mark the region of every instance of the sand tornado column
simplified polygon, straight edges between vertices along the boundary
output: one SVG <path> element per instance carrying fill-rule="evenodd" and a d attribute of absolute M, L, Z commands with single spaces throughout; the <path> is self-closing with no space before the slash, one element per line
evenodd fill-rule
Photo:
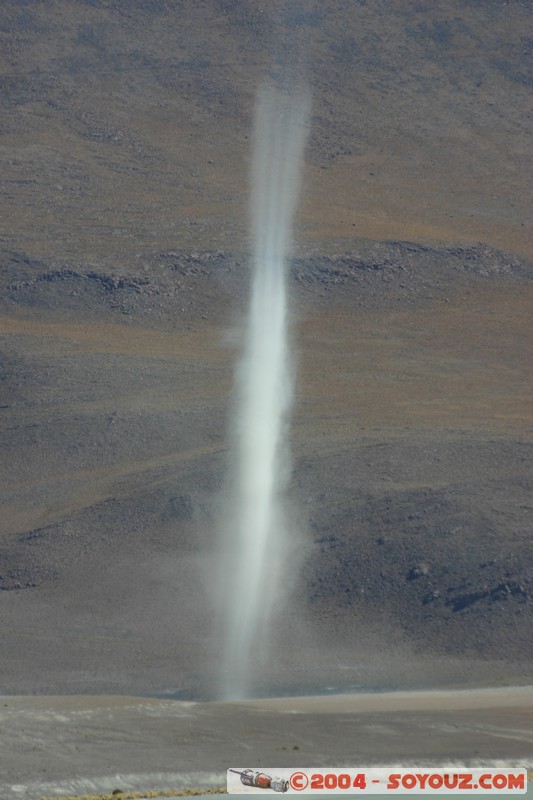
<path fill-rule="evenodd" d="M 283 572 L 293 548 L 284 503 L 284 495 L 290 471 L 287 447 L 287 424 L 292 398 L 292 373 L 287 331 L 287 263 L 290 245 L 291 225 L 299 190 L 302 155 L 305 144 L 310 95 L 303 89 L 285 89 L 266 85 L 258 92 L 255 117 L 251 193 L 253 248 L 253 271 L 244 350 L 236 374 L 236 399 L 233 428 L 233 476 L 230 505 L 224 532 L 224 577 L 221 589 L 225 634 L 224 693 L 227 698 L 245 698 L 254 693 L 254 665 L 258 658 L 268 659 L 270 633 L 287 575 Z"/>

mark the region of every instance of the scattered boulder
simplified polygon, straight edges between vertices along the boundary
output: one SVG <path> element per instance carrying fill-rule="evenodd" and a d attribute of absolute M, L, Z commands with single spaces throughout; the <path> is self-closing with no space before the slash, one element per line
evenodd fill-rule
<path fill-rule="evenodd" d="M 427 576 L 430 572 L 428 564 L 424 562 L 421 562 L 416 564 L 411 568 L 407 574 L 407 580 L 412 581 L 424 576 Z"/>

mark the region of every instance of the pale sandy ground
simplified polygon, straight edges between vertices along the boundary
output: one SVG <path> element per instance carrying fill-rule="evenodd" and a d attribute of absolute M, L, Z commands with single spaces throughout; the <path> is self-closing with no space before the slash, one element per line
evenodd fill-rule
<path fill-rule="evenodd" d="M 278 767 L 385 765 L 494 764 L 533 767 L 533 686 L 475 690 L 342 695 L 246 701 L 230 703 L 200 703 L 130 697 L 44 696 L 6 696 L 0 699 L 0 799 L 9 800 L 112 791 L 117 788 L 141 791 L 197 786 L 204 788 L 223 785 L 228 766 Z"/>

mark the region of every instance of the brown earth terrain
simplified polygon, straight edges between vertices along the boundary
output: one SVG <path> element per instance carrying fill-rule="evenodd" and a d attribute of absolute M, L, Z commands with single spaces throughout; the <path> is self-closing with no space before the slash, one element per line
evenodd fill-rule
<path fill-rule="evenodd" d="M 2 218 L 0 297 L 1 370 L 0 687 L 5 694 L 102 692 L 212 697 L 220 679 L 208 590 L 227 461 L 227 425 L 248 280 L 248 181 L 251 117 L 256 86 L 293 42 L 305 52 L 307 78 L 313 92 L 311 130 L 290 280 L 296 385 L 291 435 L 294 461 L 291 489 L 303 566 L 290 580 L 291 597 L 283 627 L 272 635 L 272 658 L 257 687 L 264 693 L 531 681 L 533 583 L 531 529 L 531 205 L 525 156 L 530 138 L 529 2 L 495 0 L 302 2 L 299 11 L 238 0 L 190 2 L 87 0 L 5 0 L 0 11 Z"/>
<path fill-rule="evenodd" d="M 473 766 L 524 767 L 530 764 L 532 738 L 531 686 L 461 692 L 405 692 L 274 699 L 227 703 L 196 703 L 123 696 L 0 697 L 0 745 L 3 755 L 0 794 L 6 800 L 36 800 L 74 795 L 97 800 L 124 792 L 225 786 L 227 768 L 251 764 L 265 768 L 295 768 L 343 766 L 363 772 L 377 765 L 414 767 L 422 773 L 442 765 L 463 773 Z"/>

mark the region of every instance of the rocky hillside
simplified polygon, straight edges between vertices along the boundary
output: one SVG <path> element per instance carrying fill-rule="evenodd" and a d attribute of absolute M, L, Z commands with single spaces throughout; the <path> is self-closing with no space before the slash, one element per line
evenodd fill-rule
<path fill-rule="evenodd" d="M 255 86 L 295 48 L 313 91 L 311 130 L 291 273 L 292 329 L 297 365 L 297 394 L 291 433 L 294 458 L 291 492 L 301 567 L 290 577 L 284 628 L 272 634 L 277 666 L 264 681 L 264 691 L 360 686 L 417 686 L 463 680 L 531 680 L 532 596 L 530 386 L 531 338 L 528 322 L 531 297 L 530 209 L 524 155 L 528 142 L 528 2 L 455 0 L 440 4 L 412 0 L 360 0 L 261 6 L 244 0 L 114 2 L 110 0 L 5 0 L 0 11 L 2 238 L 0 242 L 0 438 L 2 477 L 0 527 L 0 690 L 211 693 L 219 674 L 209 587 L 227 456 L 227 424 L 248 279 L 247 210 L 250 124 Z"/>

